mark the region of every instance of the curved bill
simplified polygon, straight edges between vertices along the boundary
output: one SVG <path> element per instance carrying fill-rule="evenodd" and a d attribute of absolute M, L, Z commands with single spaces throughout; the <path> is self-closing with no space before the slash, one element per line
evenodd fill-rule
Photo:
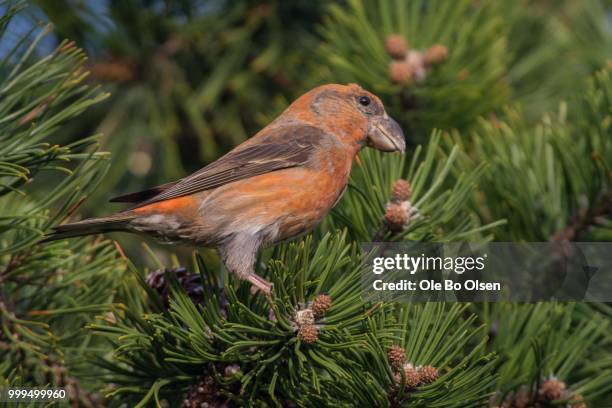
<path fill-rule="evenodd" d="M 385 113 L 384 115 L 373 118 L 370 123 L 370 126 L 367 137 L 367 145 L 382 151 L 389 152 L 398 151 L 404 153 L 406 145 L 404 134 L 397 122 L 391 118 Z"/>

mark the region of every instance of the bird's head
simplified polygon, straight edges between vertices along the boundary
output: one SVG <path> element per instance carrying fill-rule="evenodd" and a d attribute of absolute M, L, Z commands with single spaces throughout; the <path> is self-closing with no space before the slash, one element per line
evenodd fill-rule
<path fill-rule="evenodd" d="M 381 101 L 378 97 L 355 84 L 344 85 L 328 84 L 313 89 L 298 99 L 288 108 L 287 113 L 299 119 L 320 127 L 338 136 L 344 141 L 359 146 L 366 145 L 387 152 L 395 151 L 404 152 L 406 145 L 404 134 L 397 122 L 388 116 Z"/>

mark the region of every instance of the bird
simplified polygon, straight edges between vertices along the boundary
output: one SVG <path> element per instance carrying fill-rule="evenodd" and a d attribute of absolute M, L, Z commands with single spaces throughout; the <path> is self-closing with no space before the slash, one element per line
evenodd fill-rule
<path fill-rule="evenodd" d="M 255 273 L 255 264 L 259 250 L 307 233 L 334 207 L 346 190 L 352 165 L 359 151 L 366 145 L 384 152 L 404 152 L 406 147 L 405 137 L 398 123 L 387 114 L 380 98 L 356 84 L 325 84 L 312 89 L 296 99 L 275 119 L 253 136 L 210 164 L 184 178 L 142 191 L 115 197 L 109 201 L 132 204 L 128 209 L 109 215 L 56 226 L 41 242 L 102 233 L 121 231 L 148 235 L 167 243 L 186 243 L 196 246 L 216 248 L 223 263 L 228 271 L 269 297 L 273 284 Z"/>

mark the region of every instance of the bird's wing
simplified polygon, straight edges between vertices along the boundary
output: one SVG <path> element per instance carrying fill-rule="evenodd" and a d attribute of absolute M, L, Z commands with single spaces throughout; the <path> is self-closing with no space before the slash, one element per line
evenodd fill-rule
<path fill-rule="evenodd" d="M 177 183 L 177 181 L 174 181 L 145 190 L 127 194 L 111 198 L 108 202 L 114 202 L 137 203 L 142 202 L 150 199 L 161 193 L 171 187 Z"/>
<path fill-rule="evenodd" d="M 195 193 L 200 191 L 212 189 L 226 184 L 277 170 L 299 166 L 306 164 L 317 146 L 323 141 L 325 134 L 322 130 L 315 127 L 303 125 L 295 125 L 290 127 L 280 128 L 261 138 L 259 142 L 236 148 L 219 159 L 198 171 L 176 182 L 164 185 L 169 187 L 162 190 L 157 194 L 135 205 L 138 207 Z M 155 188 L 146 191 L 121 197 L 145 197 L 159 188 Z"/>

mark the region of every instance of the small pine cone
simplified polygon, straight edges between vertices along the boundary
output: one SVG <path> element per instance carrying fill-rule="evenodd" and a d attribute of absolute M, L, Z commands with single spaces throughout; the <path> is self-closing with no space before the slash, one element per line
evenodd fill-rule
<path fill-rule="evenodd" d="M 513 408 L 527 408 L 530 406 L 531 402 L 531 397 L 528 388 L 524 386 L 522 386 L 516 393 L 514 396 L 514 401 Z"/>
<path fill-rule="evenodd" d="M 314 325 L 304 325 L 299 328 L 298 333 L 298 338 L 305 343 L 312 344 L 318 340 L 318 328 Z"/>
<path fill-rule="evenodd" d="M 575 393 L 571 395 L 570 399 L 571 403 L 570 408 L 586 408 L 588 407 L 582 396 L 582 395 Z"/>
<path fill-rule="evenodd" d="M 403 179 L 399 179 L 394 182 L 392 186 L 392 190 L 391 199 L 396 202 L 401 202 L 409 200 L 411 197 L 412 192 L 410 183 Z"/>
<path fill-rule="evenodd" d="M 411 80 L 417 83 L 423 82 L 426 78 L 427 72 L 424 53 L 416 50 L 410 50 L 407 54 L 404 61 L 410 68 L 411 76 Z"/>
<path fill-rule="evenodd" d="M 388 229 L 392 232 L 397 233 L 403 231 L 410 218 L 408 211 L 405 207 L 398 203 L 388 203 L 385 213 L 385 223 Z"/>
<path fill-rule="evenodd" d="M 389 77 L 392 82 L 398 84 L 404 85 L 410 83 L 413 75 L 412 70 L 412 66 L 408 63 L 403 60 L 401 61 L 392 61 L 389 65 Z"/>
<path fill-rule="evenodd" d="M 404 348 L 398 345 L 392 345 L 388 350 L 387 355 L 389 363 L 395 368 L 401 368 L 405 363 L 406 356 Z"/>
<path fill-rule="evenodd" d="M 425 53 L 425 63 L 430 66 L 433 65 L 438 64 L 445 61 L 448 57 L 448 48 L 440 44 L 436 44 L 429 48 Z"/>
<path fill-rule="evenodd" d="M 201 279 L 200 275 L 196 273 L 187 273 L 186 270 L 184 275 L 179 275 L 178 279 L 180 284 L 187 294 L 190 297 L 194 304 L 204 303 L 204 290 Z"/>
<path fill-rule="evenodd" d="M 165 277 L 165 272 L 162 268 L 157 270 L 153 271 L 148 274 L 145 279 L 146 284 L 153 289 L 158 292 L 160 296 L 165 297 L 167 296 L 168 290 L 167 283 Z"/>
<path fill-rule="evenodd" d="M 312 310 L 310 309 L 304 309 L 296 312 L 295 321 L 298 327 L 313 325 L 315 321 L 315 318 Z"/>
<path fill-rule="evenodd" d="M 426 365 L 419 368 L 419 372 L 421 377 L 421 381 L 426 384 L 430 384 L 434 382 L 434 381 L 438 379 L 439 375 L 438 369 L 430 365 Z"/>
<path fill-rule="evenodd" d="M 404 369 L 405 385 L 408 388 L 416 388 L 422 381 L 422 373 L 411 364 L 409 363 L 404 365 Z"/>
<path fill-rule="evenodd" d="M 238 373 L 240 372 L 240 366 L 236 364 L 233 364 L 226 366 L 224 370 L 224 376 L 227 378 L 232 377 Z"/>
<path fill-rule="evenodd" d="M 312 311 L 316 317 L 320 317 L 324 316 L 331 306 L 332 300 L 330 296 L 326 294 L 319 294 L 313 301 L 311 307 Z"/>
<path fill-rule="evenodd" d="M 150 272 L 145 279 L 146 284 L 156 291 L 161 297 L 166 305 L 167 306 L 170 289 L 165 277 L 165 272 L 173 273 L 176 277 L 179 283 L 194 303 L 197 304 L 203 302 L 204 298 L 204 291 L 201 280 L 200 275 L 196 273 L 190 272 L 184 267 L 172 268 L 174 269 L 164 270 L 160 269 Z"/>
<path fill-rule="evenodd" d="M 538 393 L 538 396 L 545 401 L 548 402 L 564 398 L 566 388 L 566 384 L 553 377 L 541 383 Z"/>
<path fill-rule="evenodd" d="M 385 48 L 388 53 L 392 58 L 397 59 L 403 59 L 405 55 L 408 50 L 408 45 L 405 39 L 402 35 L 396 34 L 391 34 L 385 38 Z"/>

